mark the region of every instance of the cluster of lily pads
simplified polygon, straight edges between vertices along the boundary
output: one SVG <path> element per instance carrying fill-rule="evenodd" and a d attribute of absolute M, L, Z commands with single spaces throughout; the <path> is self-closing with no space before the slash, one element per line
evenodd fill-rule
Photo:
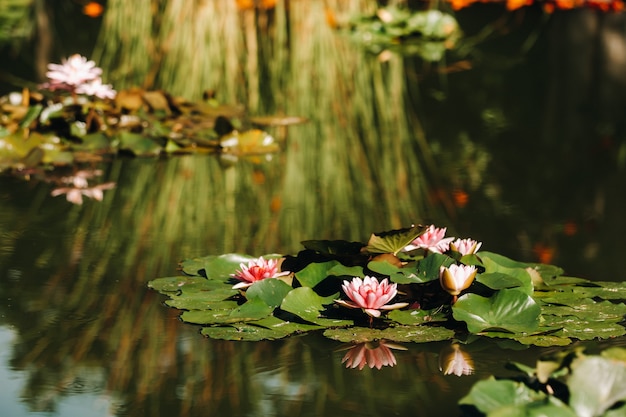
<path fill-rule="evenodd" d="M 404 55 L 416 55 L 427 61 L 436 62 L 442 59 L 446 51 L 454 47 L 461 35 L 459 24 L 453 15 L 435 9 L 414 11 L 407 8 L 394 6 L 380 7 L 374 14 L 360 14 L 353 17 L 346 26 L 346 30 L 355 41 L 365 46 L 373 52 L 391 51 L 398 52 Z"/>
<path fill-rule="evenodd" d="M 313 240 L 303 242 L 304 249 L 295 255 L 270 254 L 259 257 L 237 254 L 214 255 L 182 261 L 183 276 L 157 278 L 149 283 L 150 287 L 168 296 L 167 305 L 183 310 L 181 320 L 200 325 L 202 334 L 216 339 L 245 340 L 279 339 L 290 335 L 317 331 L 334 340 L 359 343 L 378 340 L 419 343 L 446 340 L 464 340 L 470 335 L 513 340 L 525 345 L 564 346 L 578 340 L 606 339 L 626 335 L 624 324 L 626 285 L 621 282 L 597 282 L 566 276 L 561 268 L 551 265 L 518 262 L 498 254 L 481 250 L 481 243 L 473 240 L 445 237 L 446 229 L 429 225 L 372 234 L 368 242 Z"/>
<path fill-rule="evenodd" d="M 493 376 L 475 383 L 468 394 L 458 402 L 466 415 L 501 416 L 519 416 L 594 417 L 616 417 L 626 415 L 626 349 L 622 347 L 611 347 L 598 354 L 590 354 L 581 349 L 571 349 L 539 358 L 535 368 L 518 363 L 512 363 L 508 365 L 519 374 L 511 378 L 497 378 Z"/>
<path fill-rule="evenodd" d="M 177 153 L 218 153 L 232 157 L 251 154 L 269 154 L 279 150 L 279 146 L 272 136 L 263 130 L 255 128 L 244 129 L 244 124 L 262 126 L 301 123 L 304 119 L 296 117 L 269 117 L 245 118 L 242 106 L 219 105 L 208 92 L 206 101 L 192 103 L 162 91 L 148 91 L 138 88 L 116 91 L 102 80 L 102 70 L 94 62 L 80 55 L 72 55 L 61 63 L 48 65 L 47 81 L 36 89 L 25 88 L 0 98 L 0 171 L 27 172 L 36 169 L 66 166 L 97 161 L 108 155 L 123 153 L 139 156 L 153 156 Z"/>

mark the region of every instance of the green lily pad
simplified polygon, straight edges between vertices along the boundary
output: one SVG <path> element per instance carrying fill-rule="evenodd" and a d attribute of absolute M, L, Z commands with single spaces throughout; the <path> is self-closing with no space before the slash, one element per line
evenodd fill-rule
<path fill-rule="evenodd" d="M 300 287 L 291 291 L 284 299 L 281 305 L 281 309 L 291 313 L 311 323 L 327 327 L 334 326 L 343 326 L 353 324 L 352 320 L 331 319 L 321 317 L 321 312 L 324 308 L 323 305 L 331 304 L 338 298 L 338 294 L 328 297 L 321 297 L 309 287 Z"/>
<path fill-rule="evenodd" d="M 149 287 L 157 291 L 166 293 L 171 292 L 179 292 L 183 286 L 202 283 L 206 281 L 206 279 L 199 277 L 193 277 L 178 276 L 174 277 L 167 277 L 157 278 L 148 282 L 148 287 Z"/>
<path fill-rule="evenodd" d="M 361 250 L 364 246 L 363 243 L 340 240 L 307 240 L 300 243 L 307 249 L 326 255 L 356 255 L 360 254 Z"/>
<path fill-rule="evenodd" d="M 328 270 L 328 275 L 339 276 L 359 277 L 363 278 L 365 275 L 363 269 L 363 267 L 359 266 L 346 266 L 340 263 L 338 263 Z"/>
<path fill-rule="evenodd" d="M 491 415 L 502 408 L 512 406 L 525 405 L 536 401 L 540 401 L 546 398 L 546 394 L 532 390 L 522 383 L 509 380 L 497 380 L 493 377 L 489 377 L 488 379 L 480 381 L 474 385 L 468 394 L 458 402 L 462 405 L 472 405 L 485 415 Z"/>
<path fill-rule="evenodd" d="M 506 273 L 498 272 L 485 273 L 477 275 L 476 281 L 481 283 L 494 290 L 507 289 L 511 289 L 515 288 L 523 292 L 528 295 L 533 295 L 533 287 L 532 282 L 528 273 L 524 271 L 526 274 L 522 274 L 522 278 L 510 275 Z"/>
<path fill-rule="evenodd" d="M 446 255 L 435 253 L 431 253 L 423 259 L 418 262 L 417 266 L 419 279 L 423 282 L 427 282 L 439 279 L 440 269 L 442 267 L 448 267 L 455 263 L 454 259 Z"/>
<path fill-rule="evenodd" d="M 280 332 L 273 329 L 253 325 L 249 324 L 239 323 L 231 326 L 217 326 L 205 327 L 201 329 L 201 334 L 213 339 L 240 341 L 255 341 L 280 339 L 292 334 L 289 332 Z"/>
<path fill-rule="evenodd" d="M 377 234 L 372 234 L 367 245 L 364 249 L 367 252 L 373 254 L 379 254 L 390 253 L 396 255 L 408 245 L 427 230 L 425 226 L 417 225 L 409 228 L 399 229 Z"/>
<path fill-rule="evenodd" d="M 339 264 L 339 261 L 331 261 L 320 263 L 311 263 L 301 270 L 295 273 L 295 276 L 302 285 L 303 286 L 312 288 L 322 281 L 327 278 L 331 269 Z"/>
<path fill-rule="evenodd" d="M 494 296 L 488 298 L 469 293 L 461 296 L 452 308 L 454 319 L 467 322 L 468 330 L 472 333 L 477 333 L 489 329 L 502 329 L 516 333 L 533 332 L 538 326 L 541 309 L 537 303 L 529 296 L 520 291 L 513 289 L 499 290 Z"/>
<path fill-rule="evenodd" d="M 403 325 L 420 325 L 437 321 L 442 321 L 446 319 L 444 313 L 433 314 L 433 312 L 429 310 L 424 310 L 414 309 L 412 310 L 392 310 L 387 315 L 388 318 L 393 321 Z"/>
<path fill-rule="evenodd" d="M 129 151 L 138 156 L 156 156 L 160 154 L 162 147 L 152 139 L 141 134 L 123 131 L 118 134 L 119 146 L 120 149 Z"/>
<path fill-rule="evenodd" d="M 276 307 L 280 305 L 285 297 L 293 288 L 282 280 L 276 279 L 265 279 L 255 283 L 246 290 L 246 298 L 249 300 L 259 299 L 269 306 Z"/>
<path fill-rule="evenodd" d="M 570 393 L 570 405 L 579 417 L 592 417 L 601 415 L 617 402 L 626 400 L 626 363 L 597 356 L 576 359 L 572 366 L 572 373 L 567 383 Z"/>
<path fill-rule="evenodd" d="M 422 343 L 449 340 L 455 335 L 453 331 L 442 327 L 430 326 L 395 326 L 384 329 L 374 329 L 363 327 L 357 327 L 330 329 L 324 331 L 324 335 L 328 338 L 346 343 L 350 342 L 359 343 L 380 340 L 386 340 L 400 342 L 409 342 Z"/>
<path fill-rule="evenodd" d="M 424 281 L 417 275 L 415 268 L 408 268 L 410 267 L 402 268 L 398 267 L 386 261 L 372 261 L 367 264 L 368 269 L 383 275 L 388 275 L 391 282 L 401 284 L 420 283 Z"/>
<path fill-rule="evenodd" d="M 572 344 L 572 339 L 563 335 L 547 334 L 543 332 L 538 334 L 533 334 L 525 335 L 521 334 L 495 331 L 485 331 L 480 334 L 484 336 L 497 339 L 507 339 L 514 340 L 523 345 L 533 345 L 542 347 L 557 346 L 566 346 Z"/>

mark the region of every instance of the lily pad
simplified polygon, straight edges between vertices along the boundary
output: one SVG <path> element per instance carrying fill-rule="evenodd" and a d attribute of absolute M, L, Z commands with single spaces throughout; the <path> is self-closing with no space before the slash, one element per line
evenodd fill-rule
<path fill-rule="evenodd" d="M 626 364 L 620 361 L 594 356 L 576 360 L 572 365 L 572 373 L 567 383 L 570 391 L 570 405 L 579 417 L 592 417 L 601 415 L 617 402 L 626 400 Z"/>
<path fill-rule="evenodd" d="M 265 279 L 255 283 L 246 290 L 246 297 L 250 300 L 259 299 L 269 306 L 276 307 L 280 305 L 285 297 L 293 288 L 282 280 L 276 279 Z"/>
<path fill-rule="evenodd" d="M 476 277 L 476 281 L 481 283 L 494 290 L 507 289 L 511 289 L 515 288 L 523 292 L 528 295 L 533 295 L 533 286 L 529 275 L 526 273 L 520 277 L 520 275 L 514 276 L 500 272 L 492 272 L 488 273 L 480 274 Z"/>
<path fill-rule="evenodd" d="M 328 297 L 321 297 L 309 287 L 300 287 L 291 291 L 284 299 L 281 305 L 282 310 L 292 313 L 308 322 L 324 326 L 342 326 L 354 324 L 351 320 L 331 319 L 321 317 L 321 312 L 324 308 L 324 305 L 332 304 L 334 300 L 338 298 L 338 294 Z"/>
<path fill-rule="evenodd" d="M 364 251 L 371 254 L 379 254 L 390 253 L 396 255 L 414 240 L 426 231 L 426 227 L 419 225 L 408 228 L 400 229 L 377 234 L 372 234 Z"/>
<path fill-rule="evenodd" d="M 430 326 L 395 326 L 384 329 L 374 329 L 362 327 L 358 327 L 330 329 L 324 331 L 324 336 L 336 340 L 346 343 L 350 342 L 359 343 L 380 340 L 390 340 L 398 342 L 409 342 L 422 343 L 449 340 L 455 335 L 453 331 L 442 327 Z"/>
<path fill-rule="evenodd" d="M 317 263 L 311 263 L 301 270 L 295 273 L 295 276 L 298 280 L 303 286 L 312 288 L 322 281 L 327 278 L 331 269 L 340 263 L 336 261 L 327 261 L 329 262 Z"/>
<path fill-rule="evenodd" d="M 520 291 L 512 289 L 505 289 L 497 292 L 493 297 L 487 298 L 472 293 L 461 296 L 452 308 L 454 319 L 461 321 L 466 321 L 469 332 L 476 333 L 489 329 L 502 329 L 516 333 L 533 332 L 538 326 L 541 309 L 537 303 L 529 296 Z"/>
<path fill-rule="evenodd" d="M 536 401 L 541 401 L 546 398 L 546 394 L 532 390 L 522 383 L 509 380 L 496 380 L 493 376 L 487 379 L 479 382 L 474 385 L 468 394 L 458 402 L 462 405 L 472 405 L 485 415 L 490 415 L 505 407 L 530 404 Z"/>

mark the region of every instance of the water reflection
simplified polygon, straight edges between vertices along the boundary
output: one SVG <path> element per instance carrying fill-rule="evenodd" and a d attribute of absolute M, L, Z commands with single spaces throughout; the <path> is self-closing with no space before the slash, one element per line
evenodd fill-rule
<path fill-rule="evenodd" d="M 366 366 L 380 370 L 384 366 L 392 367 L 396 365 L 397 361 L 392 349 L 399 350 L 406 350 L 406 348 L 398 344 L 380 340 L 382 341 L 360 343 L 348 348 L 348 350 L 342 359 L 342 363 L 345 363 L 346 368 L 357 368 L 361 370 Z"/>
<path fill-rule="evenodd" d="M 168 90 L 193 96 L 208 87 L 220 86 L 220 97 L 229 103 L 244 96 L 250 111 L 257 114 L 285 111 L 310 117 L 310 123 L 289 131 L 282 151 L 271 160 L 239 161 L 230 167 L 213 157 L 193 156 L 165 160 L 119 159 L 109 163 L 93 162 L 105 183 L 117 183 L 97 202 L 86 200 L 79 206 L 50 196 L 52 184 L 3 178 L 0 193 L 0 323 L 11 328 L 9 337 L 2 337 L 2 371 L 14 385 L 0 403 L 1 415 L 27 415 L 19 399 L 31 410 L 55 410 L 63 416 L 79 397 L 84 415 L 348 415 L 457 415 L 456 402 L 473 381 L 501 370 L 503 358 L 521 346 L 470 344 L 472 360 L 459 344 L 412 346 L 396 355 L 389 346 L 360 346 L 349 359 L 331 342 L 314 336 L 251 344 L 204 340 L 193 326 L 180 324 L 175 312 L 160 305 L 162 298 L 144 287 L 148 279 L 175 274 L 179 259 L 233 251 L 257 255 L 273 252 L 294 253 L 305 238 L 366 240 L 370 233 L 420 222 L 448 225 L 453 235 L 478 237 L 488 249 L 527 259 L 537 241 L 561 251 L 552 259 L 567 268 L 589 272 L 586 277 L 615 278 L 615 262 L 623 249 L 615 243 L 615 235 L 623 235 L 624 180 L 616 145 L 624 139 L 619 122 L 610 125 L 615 146 L 594 155 L 569 146 L 569 123 L 581 113 L 559 114 L 544 135 L 554 141 L 541 146 L 537 104 L 547 96 L 533 81 L 551 83 L 566 73 L 574 93 L 573 75 L 556 63 L 545 82 L 544 61 L 556 49 L 576 53 L 577 47 L 556 42 L 564 34 L 555 23 L 550 32 L 557 45 L 528 56 L 533 65 L 511 65 L 519 61 L 518 38 L 500 39 L 506 52 L 492 53 L 496 46 L 475 50 L 472 70 L 444 77 L 432 65 L 429 73 L 421 62 L 394 55 L 382 63 L 339 37 L 322 22 L 326 17 L 322 2 L 297 1 L 287 10 L 281 1 L 267 19 L 275 19 L 276 45 L 285 45 L 289 19 L 291 48 L 272 48 L 259 42 L 245 50 L 243 36 L 257 37 L 256 30 L 237 31 L 240 15 L 231 2 L 169 2 L 165 22 L 172 52 L 156 75 L 150 67 L 147 43 L 156 41 L 153 36 L 128 32 L 129 43 L 120 43 L 127 30 L 150 28 L 149 19 L 135 10 L 150 11 L 151 2 L 108 1 L 108 24 L 131 20 L 109 31 L 113 54 L 124 54 L 120 65 L 102 49 L 112 75 L 132 81 L 155 80 Z M 211 32 L 188 43 L 177 19 Z M 532 363 L 540 349 L 515 351 L 516 360 Z M 360 2 L 329 2 L 344 14 Z M 558 155 L 567 155 L 567 170 L 555 164 Z M 621 101 L 612 95 L 605 105 L 617 109 Z M 223 13 L 227 15 L 218 23 L 208 21 Z M 482 14 L 461 23 L 481 22 Z M 471 360 L 481 367 L 470 375 Z M 547 91 L 561 98 L 561 88 Z M 124 19 L 114 20 L 115 7 Z M 371 364 L 381 372 L 367 372 Z"/>
<path fill-rule="evenodd" d="M 458 343 L 452 343 L 449 347 L 442 349 L 439 355 L 439 369 L 446 375 L 455 375 L 457 376 L 470 375 L 474 373 L 474 363 L 472 358 L 469 353 L 465 352 Z"/>

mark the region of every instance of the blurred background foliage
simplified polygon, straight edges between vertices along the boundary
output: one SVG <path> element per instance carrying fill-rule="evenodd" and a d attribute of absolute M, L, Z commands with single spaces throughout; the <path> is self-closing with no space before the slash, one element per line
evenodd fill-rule
<path fill-rule="evenodd" d="M 623 279 L 614 261 L 622 256 L 618 238 L 626 233 L 624 183 L 625 146 L 623 116 L 626 93 L 624 15 L 584 8 L 548 13 L 537 5 L 508 11 L 505 4 L 475 4 L 455 11 L 451 3 L 438 4 L 458 21 L 464 35 L 436 61 L 384 50 L 372 52 L 339 29 L 356 13 L 374 13 L 381 4 L 371 0 L 210 1 L 156 0 L 102 2 L 103 11 L 85 9 L 92 1 L 0 1 L 1 92 L 42 81 L 46 63 L 80 52 L 96 60 L 116 89 L 135 86 L 160 89 L 198 101 L 208 89 L 222 103 L 243 103 L 249 115 L 297 115 L 309 118 L 308 124 L 270 130 L 282 142 L 283 152 L 269 157 L 244 158 L 233 164 L 211 156 L 187 156 L 155 160 L 118 158 L 109 163 L 95 162 L 87 167 L 103 170 L 102 180 L 118 184 L 99 201 L 71 207 L 64 199 L 50 197 L 50 183 L 3 178 L 0 190 L 0 272 L 1 322 L 13 333 L 9 369 L 27 374 L 21 396 L 32 411 L 51 411 L 68 395 L 105 392 L 109 413 L 119 415 L 153 415 L 260 414 L 345 415 L 346 411 L 378 416 L 399 409 L 415 415 L 415 403 L 423 403 L 423 415 L 456 413 L 455 399 L 465 394 L 472 380 L 444 378 L 436 367 L 440 345 L 397 353 L 399 366 L 381 372 L 346 370 L 336 349 L 314 338 L 295 338 L 275 343 L 242 344 L 205 340 L 158 303 L 163 298 L 145 288 L 147 280 L 175 273 L 179 259 L 227 252 L 260 253 L 298 251 L 301 239 L 367 239 L 370 233 L 420 222 L 448 226 L 449 234 L 483 240 L 484 248 L 522 260 L 553 262 L 588 279 Z M 476 379 L 493 372 L 505 353 L 492 345 L 475 348 Z M 355 390 L 370 399 L 366 406 L 355 399 Z M 532 363 L 535 350 L 516 354 Z M 410 2 L 415 9 L 430 6 L 423 2 Z"/>

